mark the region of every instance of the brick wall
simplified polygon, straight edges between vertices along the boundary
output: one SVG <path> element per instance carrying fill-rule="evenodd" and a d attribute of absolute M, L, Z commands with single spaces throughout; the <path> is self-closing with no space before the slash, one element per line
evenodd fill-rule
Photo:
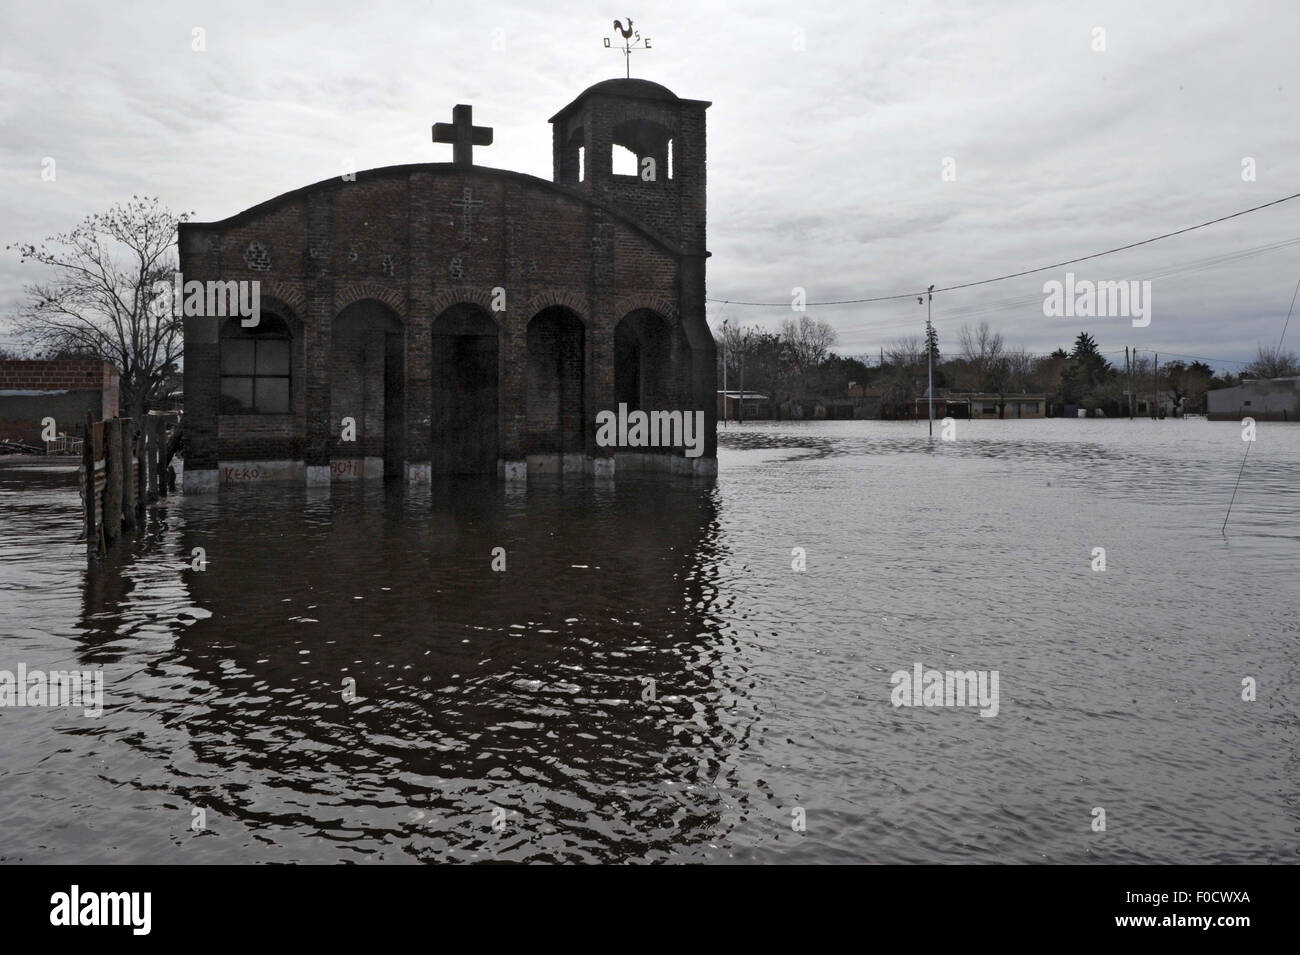
<path fill-rule="evenodd" d="M 105 361 L 83 360 L 30 361 L 0 361 L 0 438 L 31 444 L 43 444 L 41 422 L 44 417 L 54 417 L 56 431 L 84 437 L 86 412 L 90 411 L 96 420 L 118 416 L 119 374 L 115 366 Z"/>

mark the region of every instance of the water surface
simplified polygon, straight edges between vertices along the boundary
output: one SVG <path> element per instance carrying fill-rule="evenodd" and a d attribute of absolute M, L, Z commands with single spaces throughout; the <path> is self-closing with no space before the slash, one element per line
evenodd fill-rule
<path fill-rule="evenodd" d="M 623 476 L 611 483 L 465 481 L 421 487 L 345 483 L 327 491 L 271 485 L 166 501 L 131 546 L 87 570 L 74 476 L 56 470 L 0 467 L 0 667 L 103 667 L 106 711 L 95 720 L 64 709 L 0 709 L 0 860 L 36 862 L 420 862 L 457 860 L 807 862 L 1295 862 L 1297 847 L 1297 555 L 1300 544 L 1300 426 L 1260 424 L 1225 537 L 1219 531 L 1245 449 L 1236 423 L 1048 420 L 958 423 L 958 441 L 927 440 L 924 422 L 748 423 L 722 433 L 718 481 Z M 998 669 L 1001 710 L 893 708 L 889 675 L 919 662 L 938 669 Z M 1258 681 L 1258 701 L 1241 701 L 1244 677 Z M 1106 809 L 1106 832 L 1091 831 L 1093 808 Z M 1106 572 L 1092 571 L 1093 548 L 1106 548 Z M 505 548 L 506 572 L 491 569 L 496 547 Z M 792 570 L 794 547 L 806 553 L 806 572 Z M 206 551 L 206 570 L 190 567 L 196 547 Z"/>

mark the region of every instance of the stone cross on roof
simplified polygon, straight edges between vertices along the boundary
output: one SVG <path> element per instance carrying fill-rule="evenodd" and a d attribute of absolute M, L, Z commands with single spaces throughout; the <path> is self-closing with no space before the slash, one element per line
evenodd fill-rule
<path fill-rule="evenodd" d="M 489 127 L 474 126 L 472 122 L 472 106 L 461 104 L 454 106 L 452 123 L 436 123 L 433 127 L 433 142 L 453 144 L 453 160 L 456 165 L 468 166 L 473 164 L 472 151 L 474 145 L 487 146 L 493 143 L 493 130 Z"/>

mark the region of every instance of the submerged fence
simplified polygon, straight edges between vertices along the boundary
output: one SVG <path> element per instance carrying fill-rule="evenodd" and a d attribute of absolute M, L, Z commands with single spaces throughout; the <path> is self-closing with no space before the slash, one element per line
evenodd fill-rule
<path fill-rule="evenodd" d="M 50 455 L 81 455 L 83 450 L 83 439 L 74 435 L 69 435 L 65 432 L 61 432 L 54 438 L 45 441 L 45 454 Z"/>
<path fill-rule="evenodd" d="M 82 448 L 80 482 L 88 557 L 104 555 L 117 541 L 143 523 L 143 510 L 147 504 L 174 490 L 169 463 L 180 439 L 179 418 L 175 414 L 149 414 L 139 428 L 132 418 L 116 418 L 95 422 L 87 412 L 86 435 Z"/>

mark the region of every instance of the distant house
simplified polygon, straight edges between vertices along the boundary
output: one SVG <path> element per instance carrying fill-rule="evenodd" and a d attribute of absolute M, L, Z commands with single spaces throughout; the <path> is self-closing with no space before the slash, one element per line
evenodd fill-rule
<path fill-rule="evenodd" d="M 47 429 L 42 423 L 47 417 L 53 419 L 53 433 L 84 437 L 86 413 L 90 412 L 95 420 L 117 417 L 119 404 L 119 371 L 112 363 L 100 359 L 43 361 L 11 360 L 0 361 L 0 440 L 24 445 L 46 447 L 41 433 Z"/>
<path fill-rule="evenodd" d="M 1153 392 L 1133 391 L 1133 412 L 1136 417 L 1171 417 L 1181 414 L 1183 409 L 1175 392 L 1163 390 L 1153 398 Z M 1124 417 L 1127 413 L 1128 391 L 1124 390 L 1120 406 L 1119 414 Z"/>
<path fill-rule="evenodd" d="M 880 414 L 880 395 L 866 390 L 851 382 L 845 394 L 822 394 L 791 398 L 781 403 L 777 409 L 777 416 L 785 419 L 842 420 L 878 418 Z"/>
<path fill-rule="evenodd" d="M 1260 420 L 1300 420 L 1300 377 L 1286 377 L 1282 378 L 1244 380 L 1238 386 L 1207 391 L 1208 417 L 1212 420 L 1238 420 L 1247 416 Z"/>
<path fill-rule="evenodd" d="M 720 419 L 724 417 L 729 420 L 745 420 L 768 419 L 773 416 L 769 397 L 752 391 L 726 391 L 718 390 L 717 395 L 717 414 Z"/>
<path fill-rule="evenodd" d="M 969 417 L 973 419 L 996 419 L 1043 418 L 1047 416 L 1047 396 L 1043 394 L 1010 394 L 1002 395 L 986 393 L 969 393 L 962 395 L 950 395 L 947 401 L 965 400 L 969 407 Z"/>
<path fill-rule="evenodd" d="M 848 397 L 852 407 L 851 417 L 858 419 L 879 419 L 883 417 L 884 389 L 877 386 L 866 386 L 850 381 L 847 391 Z"/>
<path fill-rule="evenodd" d="M 937 391 L 933 399 L 934 408 L 933 417 L 937 420 L 945 417 L 964 418 L 970 417 L 970 402 L 968 397 Z M 919 419 L 928 419 L 930 415 L 929 404 L 930 400 L 928 396 L 923 394 L 914 400 L 913 409 L 913 417 Z"/>

